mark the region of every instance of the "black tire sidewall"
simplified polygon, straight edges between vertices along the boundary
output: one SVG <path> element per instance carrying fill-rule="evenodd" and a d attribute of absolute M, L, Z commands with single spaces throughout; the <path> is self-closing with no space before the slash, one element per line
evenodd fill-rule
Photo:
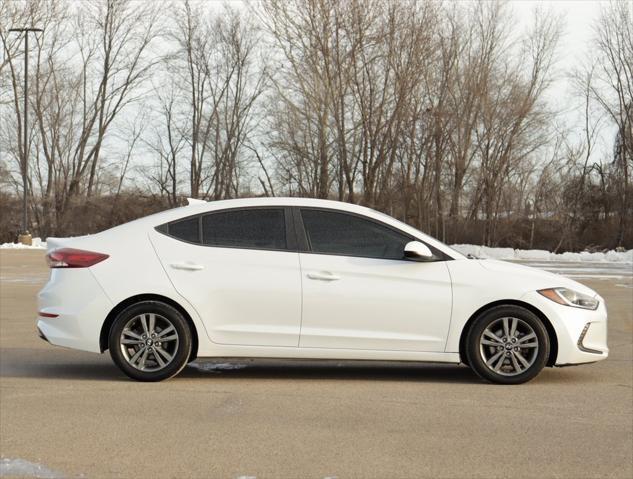
<path fill-rule="evenodd" d="M 174 376 L 180 372 L 187 363 L 191 354 L 192 342 L 189 324 L 180 312 L 171 306 L 157 301 L 143 301 L 128 307 L 118 314 L 110 329 L 109 336 L 109 349 L 112 360 L 128 377 L 140 381 L 152 382 L 165 380 Z M 120 349 L 119 340 L 122 330 L 129 320 L 135 316 L 148 313 L 156 313 L 170 320 L 179 335 L 178 349 L 172 362 L 166 368 L 153 372 L 143 372 L 130 365 L 124 357 Z"/>
<path fill-rule="evenodd" d="M 524 383 L 536 377 L 545 366 L 549 357 L 550 347 L 549 335 L 541 319 L 530 311 L 519 306 L 508 305 L 496 307 L 481 314 L 475 321 L 469 330 L 466 342 L 466 352 L 469 365 L 480 377 L 488 381 L 499 384 L 519 384 Z M 536 360 L 525 372 L 515 376 L 504 376 L 489 369 L 480 354 L 480 339 L 485 329 L 494 321 L 503 317 L 516 317 L 526 322 L 534 331 L 538 338 L 539 346 Z"/>

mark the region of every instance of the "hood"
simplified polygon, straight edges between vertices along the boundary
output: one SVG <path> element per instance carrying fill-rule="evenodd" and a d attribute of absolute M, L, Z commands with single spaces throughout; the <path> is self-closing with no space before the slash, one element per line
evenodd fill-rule
<path fill-rule="evenodd" d="M 520 279 L 524 281 L 525 285 L 530 287 L 530 289 L 541 289 L 557 287 L 565 287 L 586 294 L 596 297 L 597 293 L 583 284 L 561 275 L 545 271 L 540 269 L 518 264 L 503 261 L 487 259 L 477 260 L 483 268 L 492 272 L 511 275 L 515 280 Z"/>

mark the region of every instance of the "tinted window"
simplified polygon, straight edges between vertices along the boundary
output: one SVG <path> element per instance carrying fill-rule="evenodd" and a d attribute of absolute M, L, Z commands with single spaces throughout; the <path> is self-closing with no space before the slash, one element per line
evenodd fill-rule
<path fill-rule="evenodd" d="M 406 236 L 378 223 L 349 214 L 318 210 L 302 210 L 301 214 L 309 243 L 313 252 L 320 253 L 388 259 L 403 259 L 404 246 L 411 240 Z"/>
<path fill-rule="evenodd" d="M 203 244 L 213 246 L 266 249 L 286 249 L 287 245 L 286 238 L 284 213 L 283 209 L 247 209 L 214 213 L 203 217 L 202 223 L 203 233 Z"/>
<path fill-rule="evenodd" d="M 190 242 L 198 243 L 200 242 L 199 229 L 199 216 L 187 219 L 173 222 L 168 225 L 168 234 L 182 240 Z"/>

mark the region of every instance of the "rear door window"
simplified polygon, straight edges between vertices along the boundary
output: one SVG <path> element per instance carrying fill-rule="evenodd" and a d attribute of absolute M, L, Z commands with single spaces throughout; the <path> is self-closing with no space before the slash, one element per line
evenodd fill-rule
<path fill-rule="evenodd" d="M 241 248 L 275 250 L 287 250 L 285 215 L 283 208 L 255 208 L 253 209 L 229 210 L 205 215 L 202 219 L 202 241 L 204 245 L 235 248 Z"/>

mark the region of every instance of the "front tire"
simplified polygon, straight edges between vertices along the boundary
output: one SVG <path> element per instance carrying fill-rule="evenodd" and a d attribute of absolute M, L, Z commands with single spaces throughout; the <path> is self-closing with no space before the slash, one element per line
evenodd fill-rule
<path fill-rule="evenodd" d="M 113 361 L 128 377 L 140 381 L 152 382 L 165 380 L 178 374 L 188 362 L 192 349 L 192 338 L 189 325 L 181 313 L 173 307 L 159 301 L 143 301 L 127 307 L 115 319 L 109 332 L 109 350 Z"/>
<path fill-rule="evenodd" d="M 518 306 L 507 305 L 496 307 L 484 312 L 475 321 L 469 331 L 466 340 L 466 354 L 469 365 L 482 379 L 499 384 L 518 384 L 526 382 L 536 377 L 546 364 L 550 350 L 550 341 L 546 328 L 538 317 L 530 311 Z"/>

